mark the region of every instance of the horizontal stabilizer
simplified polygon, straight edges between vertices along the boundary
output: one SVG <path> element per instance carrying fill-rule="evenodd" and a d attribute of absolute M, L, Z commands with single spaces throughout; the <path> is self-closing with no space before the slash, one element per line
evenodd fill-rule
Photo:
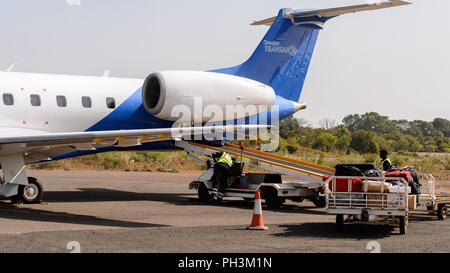
<path fill-rule="evenodd" d="M 286 10 L 284 17 L 293 19 L 298 18 L 303 18 L 314 17 L 316 16 L 320 18 L 326 17 L 327 18 L 334 17 L 345 14 L 350 13 L 354 13 L 364 11 L 375 10 L 393 7 L 411 4 L 412 3 L 400 0 L 390 0 L 392 1 L 368 4 L 348 6 L 344 7 L 333 8 L 316 10 L 305 10 L 301 11 L 291 10 Z M 269 18 L 263 20 L 254 22 L 250 25 L 265 25 L 270 26 L 274 22 L 277 16 Z"/>

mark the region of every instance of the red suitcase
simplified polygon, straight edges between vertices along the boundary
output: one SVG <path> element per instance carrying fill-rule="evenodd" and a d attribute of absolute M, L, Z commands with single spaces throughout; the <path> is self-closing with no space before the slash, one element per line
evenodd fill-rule
<path fill-rule="evenodd" d="M 351 191 L 349 191 L 349 186 L 348 179 L 347 179 L 340 178 L 336 179 L 336 187 L 335 191 L 338 192 L 361 192 L 362 190 L 362 180 L 360 179 L 351 179 Z M 332 180 L 330 181 L 329 182 L 329 189 L 334 191 L 333 186 L 333 180 Z M 323 178 L 324 183 L 329 177 L 328 175 L 324 175 Z"/>
<path fill-rule="evenodd" d="M 385 174 L 385 177 L 401 177 L 405 179 L 405 181 L 409 183 L 413 181 L 413 179 L 409 171 L 395 171 L 393 172 L 392 172 Z"/>

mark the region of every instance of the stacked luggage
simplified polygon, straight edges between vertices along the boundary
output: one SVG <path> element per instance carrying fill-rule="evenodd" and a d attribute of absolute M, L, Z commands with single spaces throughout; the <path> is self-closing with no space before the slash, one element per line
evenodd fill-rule
<path fill-rule="evenodd" d="M 421 194 L 420 188 L 421 186 L 419 179 L 417 169 L 416 171 L 415 167 L 410 166 L 412 167 L 398 168 L 393 168 L 389 173 L 385 174 L 385 177 L 401 177 L 405 179 L 408 182 L 408 186 L 411 187 L 411 193 L 417 195 Z"/>
<path fill-rule="evenodd" d="M 335 166 L 335 170 L 336 168 L 335 176 L 354 176 L 377 177 L 382 177 L 383 175 L 379 169 L 377 169 L 374 164 L 340 164 Z M 394 168 L 389 172 L 384 175 L 384 177 L 402 177 L 406 181 L 411 189 L 411 193 L 417 195 L 421 193 L 420 190 L 421 185 L 418 177 L 418 173 L 415 167 L 407 167 L 403 168 Z M 392 181 L 386 180 L 393 185 L 397 185 L 397 181 L 391 180 Z"/>
<path fill-rule="evenodd" d="M 413 167 L 409 167 L 401 169 L 394 169 L 390 172 L 383 175 L 381 171 L 376 168 L 374 164 L 340 164 L 335 167 L 336 171 L 334 176 L 338 177 L 375 177 L 379 179 L 364 181 L 358 178 L 351 179 L 351 183 L 349 183 L 349 179 L 341 178 L 336 179 L 335 183 L 331 180 L 329 183 L 329 189 L 340 194 L 336 197 L 339 199 L 349 199 L 344 196 L 347 193 L 352 193 L 352 198 L 364 200 L 364 193 L 372 193 L 371 195 L 367 195 L 367 199 L 377 198 L 377 195 L 373 195 L 373 193 L 398 193 L 406 191 L 414 195 L 420 195 L 420 184 L 418 179 L 417 170 Z M 398 181 L 398 179 L 389 180 L 388 177 L 397 178 L 403 178 L 407 183 L 407 185 Z M 324 183 L 329 177 L 324 175 L 323 179 Z M 362 198 L 356 198 L 356 194 L 360 193 Z M 384 176 L 385 182 L 378 180 Z M 373 203 L 380 202 L 375 200 Z M 415 201 L 418 198 L 414 198 Z"/>

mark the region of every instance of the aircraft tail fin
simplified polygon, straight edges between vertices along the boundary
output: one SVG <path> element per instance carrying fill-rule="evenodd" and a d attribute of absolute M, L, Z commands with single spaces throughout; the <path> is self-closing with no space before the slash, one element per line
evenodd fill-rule
<path fill-rule="evenodd" d="M 390 0 L 392 1 L 327 9 L 301 10 L 281 9 L 277 16 L 252 23 L 251 25 L 266 25 L 271 27 L 252 55 L 247 61 L 240 65 L 233 67 L 215 70 L 213 72 L 225 73 L 248 78 L 258 81 L 271 86 L 275 91 L 277 95 L 289 100 L 296 102 L 299 100 L 318 36 L 319 32 L 323 27 L 325 22 L 330 19 L 343 14 L 364 11 L 381 9 L 409 4 L 411 3 L 400 0 Z"/>

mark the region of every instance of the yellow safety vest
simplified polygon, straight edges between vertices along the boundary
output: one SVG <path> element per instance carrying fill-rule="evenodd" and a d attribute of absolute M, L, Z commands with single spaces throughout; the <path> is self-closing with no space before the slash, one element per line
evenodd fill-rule
<path fill-rule="evenodd" d="M 230 167 L 232 167 L 233 164 L 231 156 L 227 153 L 223 153 L 221 157 L 217 160 L 217 163 L 224 163 L 228 165 Z"/>
<path fill-rule="evenodd" d="M 389 158 L 385 158 L 387 159 L 381 161 L 380 165 L 380 169 L 383 170 L 384 170 L 384 162 L 387 161 L 388 161 L 391 167 L 392 167 L 392 163 L 390 159 Z"/>

